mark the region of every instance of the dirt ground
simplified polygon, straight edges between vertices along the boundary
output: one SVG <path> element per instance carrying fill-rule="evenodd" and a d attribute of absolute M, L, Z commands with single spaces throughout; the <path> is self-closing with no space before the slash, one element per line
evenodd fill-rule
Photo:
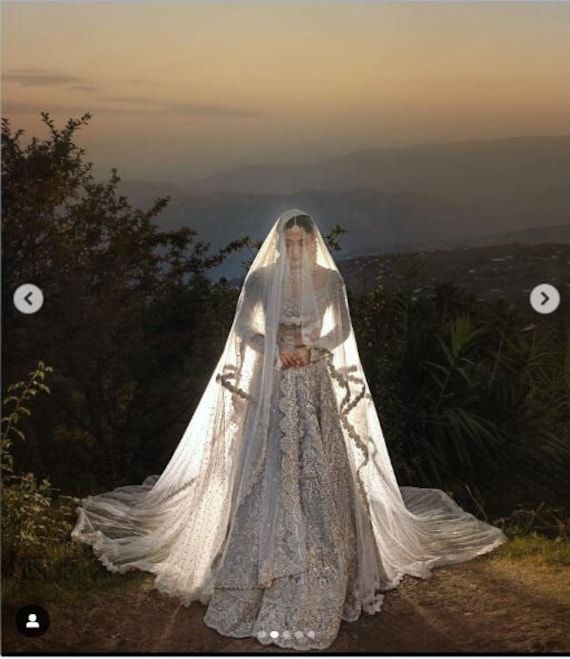
<path fill-rule="evenodd" d="M 465 563 L 435 570 L 429 580 L 421 580 L 406 576 L 397 589 L 386 593 L 382 610 L 374 616 L 364 615 L 354 623 L 342 623 L 337 639 L 325 653 L 345 652 L 418 653 L 446 652 L 457 653 L 480 652 L 522 653 L 535 652 L 553 652 L 568 653 L 570 649 L 570 567 L 552 567 L 487 555 Z M 292 653 L 273 646 L 263 646 L 254 639 L 233 639 L 222 636 L 205 625 L 202 619 L 207 607 L 195 602 L 189 609 L 152 588 L 153 575 L 136 572 L 134 576 L 116 575 L 117 585 L 102 596 L 89 594 L 72 606 L 46 605 L 52 623 L 45 635 L 35 638 L 22 637 L 16 630 L 14 622 L 17 606 L 4 605 L 2 654 L 25 652 L 112 653 L 117 652 L 176 653 Z"/>

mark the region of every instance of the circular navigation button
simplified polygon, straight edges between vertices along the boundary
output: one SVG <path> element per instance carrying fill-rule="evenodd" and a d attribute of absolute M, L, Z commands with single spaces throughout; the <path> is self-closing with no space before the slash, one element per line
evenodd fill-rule
<path fill-rule="evenodd" d="M 536 312 L 543 314 L 549 314 L 555 311 L 558 307 L 560 303 L 560 295 L 558 290 L 554 286 L 544 283 L 534 287 L 530 294 L 530 304 Z"/>
<path fill-rule="evenodd" d="M 16 625 L 19 632 L 28 637 L 34 637 L 42 635 L 46 632 L 49 627 L 50 622 L 48 613 L 44 608 L 38 605 L 25 605 L 19 609 L 16 615 Z"/>
<path fill-rule="evenodd" d="M 33 284 L 27 283 L 19 286 L 14 293 L 13 300 L 15 306 L 21 313 L 28 314 L 36 313 L 42 307 L 44 299 L 43 294 L 40 288 Z"/>

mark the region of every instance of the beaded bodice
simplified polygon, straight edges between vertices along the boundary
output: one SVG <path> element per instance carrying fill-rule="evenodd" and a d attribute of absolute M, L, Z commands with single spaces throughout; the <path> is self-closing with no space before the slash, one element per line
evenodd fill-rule
<path fill-rule="evenodd" d="M 292 348 L 299 343 L 303 343 L 300 333 L 301 329 L 306 333 L 316 328 L 320 329 L 323 317 L 326 286 L 322 288 L 315 290 L 313 296 L 309 297 L 284 295 L 277 337 L 277 342 L 280 346 Z"/>

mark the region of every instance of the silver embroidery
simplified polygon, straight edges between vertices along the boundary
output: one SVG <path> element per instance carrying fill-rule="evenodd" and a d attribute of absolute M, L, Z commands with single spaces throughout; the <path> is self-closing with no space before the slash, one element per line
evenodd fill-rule
<path fill-rule="evenodd" d="M 305 649 L 328 647 L 337 635 L 341 620 L 354 620 L 360 615 L 362 604 L 358 599 L 355 512 L 357 506 L 350 466 L 344 442 L 341 420 L 331 378 L 330 363 L 325 350 L 315 350 L 306 366 L 281 370 L 278 375 L 268 442 L 277 439 L 281 450 L 278 517 L 275 533 L 275 550 L 267 564 L 259 566 L 257 560 L 259 547 L 257 533 L 263 480 L 257 479 L 237 510 L 227 541 L 226 553 L 217 573 L 214 590 L 204 619 L 206 624 L 223 634 L 236 637 L 255 636 L 262 644 L 274 643 L 284 648 Z M 269 636 L 271 629 L 280 632 L 277 637 Z"/>

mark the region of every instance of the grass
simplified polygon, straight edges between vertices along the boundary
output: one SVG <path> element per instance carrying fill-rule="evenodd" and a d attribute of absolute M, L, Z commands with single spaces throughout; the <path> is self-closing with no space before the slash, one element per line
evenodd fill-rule
<path fill-rule="evenodd" d="M 566 567 L 570 565 L 570 541 L 560 536 L 553 538 L 549 538 L 542 536 L 535 532 L 524 535 L 518 535 L 510 533 L 508 527 L 504 530 L 511 540 L 500 547 L 500 557 L 507 558 L 518 561 L 530 561 L 537 565 Z"/>
<path fill-rule="evenodd" d="M 19 569 L 13 574 L 2 579 L 2 593 L 3 601 L 12 603 L 22 601 L 30 602 L 34 601 L 66 603 L 72 603 L 85 597 L 86 593 L 94 594 L 103 593 L 118 586 L 123 587 L 129 582 L 140 577 L 140 572 L 132 571 L 122 574 L 111 573 L 94 557 L 91 547 L 70 542 L 63 545 L 49 546 L 43 548 L 42 567 L 34 567 L 34 561 L 21 557 L 20 561 L 27 569 Z"/>

